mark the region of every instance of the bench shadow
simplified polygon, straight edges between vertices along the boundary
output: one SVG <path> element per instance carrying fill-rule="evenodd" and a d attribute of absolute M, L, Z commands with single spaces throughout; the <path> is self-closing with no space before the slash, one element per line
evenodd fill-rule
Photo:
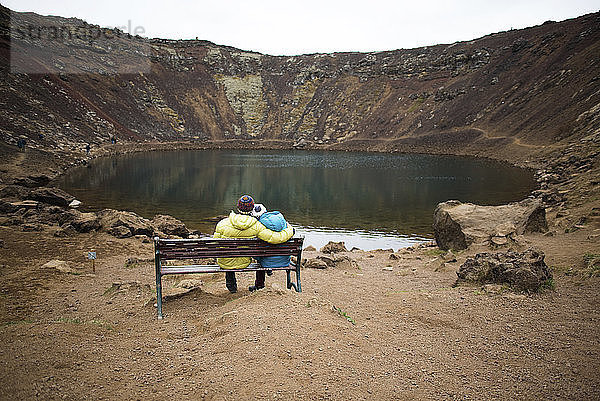
<path fill-rule="evenodd" d="M 181 294 L 163 295 L 163 308 L 182 308 L 192 306 L 200 306 L 206 308 L 223 306 L 227 303 L 246 296 L 243 292 L 231 293 L 225 289 L 217 293 L 208 292 L 200 288 L 195 288 Z"/>

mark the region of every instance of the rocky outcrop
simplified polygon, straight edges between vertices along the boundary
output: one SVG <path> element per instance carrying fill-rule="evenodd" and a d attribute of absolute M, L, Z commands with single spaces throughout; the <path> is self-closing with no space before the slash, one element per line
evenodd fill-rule
<path fill-rule="evenodd" d="M 541 287 L 548 284 L 552 277 L 552 275 L 544 260 L 544 253 L 540 251 L 530 249 L 522 253 L 518 253 L 510 251 L 503 253 L 481 253 L 473 257 L 466 260 L 457 273 L 458 277 L 458 282 L 471 282 L 481 284 L 506 284 L 519 291 L 536 291 Z"/>
<path fill-rule="evenodd" d="M 191 232 L 187 228 L 184 223 L 177 219 L 169 215 L 157 215 L 151 220 L 150 224 L 154 227 L 155 231 L 168 235 L 172 235 L 180 237 L 188 237 Z M 159 235 L 162 237 L 165 235 Z"/>
<path fill-rule="evenodd" d="M 545 214 L 545 208 L 540 200 L 532 199 L 527 199 L 520 202 L 497 206 L 481 206 L 469 203 L 463 203 L 453 200 L 438 204 L 435 210 L 433 226 L 436 242 L 440 249 L 446 250 L 450 249 L 459 250 L 468 248 L 471 244 L 502 245 L 509 243 L 515 236 L 530 232 L 547 232 L 547 224 Z"/>
<path fill-rule="evenodd" d="M 137 235 L 141 235 L 152 236 L 154 230 L 149 220 L 146 219 L 132 212 L 114 210 L 112 209 L 104 209 L 98 213 L 102 230 L 103 230 L 119 238 L 125 238 Z"/>
<path fill-rule="evenodd" d="M 15 150 L 18 139 L 26 138 L 28 149 L 84 153 L 87 142 L 94 149 L 118 136 L 118 143 L 151 141 L 160 142 L 240 141 L 246 147 L 267 146 L 265 140 L 287 147 L 406 151 L 474 154 L 505 158 L 517 157 L 567 138 L 578 140 L 598 130 L 599 123 L 594 81 L 600 74 L 600 63 L 590 62 L 589 55 L 599 53 L 599 13 L 567 21 L 489 35 L 472 41 L 410 49 L 364 53 L 340 53 L 276 57 L 195 40 L 146 39 L 88 24 L 81 20 L 14 12 L 0 7 L 0 29 L 7 34 L 0 39 L 6 51 L 0 54 L 0 70 L 6 78 L 0 89 L 4 103 L 0 115 L 3 126 L 0 139 Z M 82 29 L 100 33 L 93 41 L 38 40 L 35 36 L 9 37 L 11 21 L 18 26 L 52 27 L 66 32 Z M 23 66 L 36 66 L 43 71 L 38 74 L 11 74 L 11 55 L 23 61 Z M 576 97 L 562 96 L 559 87 L 568 87 Z M 23 181 L 24 185 L 38 185 L 35 179 Z M 46 50 L 52 57 L 35 57 Z"/>
<path fill-rule="evenodd" d="M 64 207 L 66 207 L 76 198 L 61 189 L 52 187 L 53 188 L 39 188 L 34 190 L 29 193 L 29 198 L 44 203 Z"/>

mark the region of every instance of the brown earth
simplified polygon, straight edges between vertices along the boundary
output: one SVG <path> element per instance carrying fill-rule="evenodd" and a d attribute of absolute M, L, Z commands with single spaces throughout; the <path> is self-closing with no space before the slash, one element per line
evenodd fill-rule
<path fill-rule="evenodd" d="M 285 277 L 281 272 L 267 278 L 267 288 L 256 293 L 246 291 L 253 281 L 253 273 L 238 274 L 240 292 L 229 294 L 221 274 L 165 278 L 166 293 L 179 293 L 182 280 L 202 280 L 200 287 L 164 301 L 165 320 L 159 321 L 156 316 L 152 244 L 139 238 L 117 239 L 104 233 L 79 234 L 70 238 L 57 238 L 52 235 L 59 227 L 48 225 L 38 232 L 25 231 L 22 226 L 0 226 L 0 274 L 2 278 L 0 327 L 1 351 L 0 399 L 483 399 L 598 399 L 600 356 L 600 303 L 597 289 L 600 282 L 584 265 L 584 254 L 600 254 L 598 236 L 600 228 L 597 217 L 592 217 L 579 229 L 569 229 L 573 215 L 598 203 L 576 197 L 578 205 L 558 208 L 567 218 L 548 208 L 552 236 L 530 235 L 518 239 L 517 249 L 534 246 L 544 251 L 554 274 L 555 289 L 527 295 L 514 293 L 499 286 L 454 286 L 457 268 L 478 249 L 457 253 L 457 261 L 444 263 L 448 256 L 433 245 L 396 252 L 382 251 L 344 253 L 354 262 L 324 270 L 302 269 L 303 293 L 284 290 Z M 37 151 L 3 154 L 4 180 L 8 172 L 33 173 L 50 164 Z M 68 262 L 63 271 L 43 265 L 54 260 Z M 94 274 L 86 252 L 97 251 Z M 303 253 L 309 259 L 321 254 L 315 251 Z"/>

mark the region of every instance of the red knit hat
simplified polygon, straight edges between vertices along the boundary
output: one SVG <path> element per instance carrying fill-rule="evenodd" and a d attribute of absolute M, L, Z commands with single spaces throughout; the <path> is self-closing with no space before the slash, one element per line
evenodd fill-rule
<path fill-rule="evenodd" d="M 238 212 L 245 214 L 247 214 L 251 213 L 254 207 L 254 201 L 252 197 L 248 195 L 244 195 L 238 200 L 237 205 Z"/>

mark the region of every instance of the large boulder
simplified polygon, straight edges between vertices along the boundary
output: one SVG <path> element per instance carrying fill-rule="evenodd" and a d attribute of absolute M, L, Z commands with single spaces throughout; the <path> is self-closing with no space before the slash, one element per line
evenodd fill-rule
<path fill-rule="evenodd" d="M 112 209 L 105 209 L 97 213 L 100 220 L 101 229 L 111 234 L 120 238 L 129 237 L 135 235 L 141 235 L 152 236 L 153 232 L 153 228 L 150 221 L 132 212 L 114 210 Z"/>
<path fill-rule="evenodd" d="M 499 206 L 481 206 L 469 203 L 463 203 L 453 200 L 438 204 L 434 214 L 433 227 L 436 241 L 439 248 L 444 250 L 453 249 L 458 250 L 467 248 L 472 244 L 503 244 L 514 238 L 515 235 L 520 235 L 526 232 L 547 232 L 547 226 L 545 210 L 540 200 L 534 199 L 527 199 L 522 201 Z"/>
<path fill-rule="evenodd" d="M 475 256 L 466 260 L 457 273 L 459 282 L 463 281 L 481 284 L 507 284 L 516 290 L 525 291 L 536 291 L 543 285 L 552 279 L 552 275 L 544 260 L 544 253 L 533 249 L 529 249 L 522 253 L 510 251 L 503 253 L 480 253 Z"/>
<path fill-rule="evenodd" d="M 184 223 L 177 219 L 169 215 L 157 215 L 151 220 L 151 224 L 155 230 L 168 235 L 173 235 L 185 238 L 189 236 L 190 232 L 187 228 Z"/>
<path fill-rule="evenodd" d="M 61 189 L 52 187 L 50 188 L 42 187 L 44 188 L 38 188 L 30 192 L 29 197 L 31 199 L 48 204 L 57 206 L 66 207 L 76 198 Z"/>

